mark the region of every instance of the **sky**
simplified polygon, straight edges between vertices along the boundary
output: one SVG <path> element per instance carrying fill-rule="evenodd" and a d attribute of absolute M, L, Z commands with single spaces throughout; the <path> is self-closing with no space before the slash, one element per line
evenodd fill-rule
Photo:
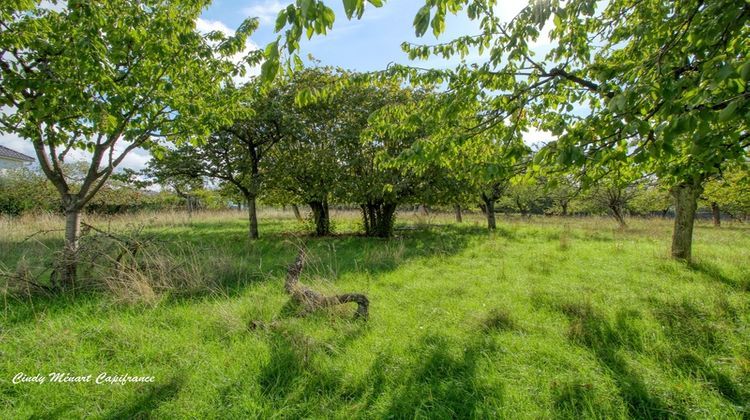
<path fill-rule="evenodd" d="M 424 0 L 389 0 L 379 9 L 367 3 L 362 19 L 347 20 L 341 0 L 330 0 L 326 3 L 334 10 L 336 17 L 333 29 L 325 36 L 315 36 L 310 40 L 304 39 L 301 43 L 302 56 L 311 55 L 323 65 L 335 66 L 357 71 L 371 71 L 385 69 L 389 63 L 412 64 L 422 67 L 445 68 L 459 63 L 458 57 L 448 60 L 433 58 L 427 61 L 410 62 L 399 46 L 405 41 L 428 44 L 445 42 L 458 36 L 478 33 L 478 23 L 471 21 L 463 14 L 447 17 L 445 33 L 436 39 L 430 29 L 421 39 L 415 36 L 412 24 L 416 12 L 424 4 Z M 251 37 L 247 49 L 261 48 L 275 39 L 274 24 L 278 12 L 292 2 L 291 0 L 215 0 L 204 12 L 196 23 L 197 29 L 204 32 L 218 30 L 230 33 L 249 17 L 257 17 L 261 23 L 258 29 Z M 34 157 L 31 142 L 11 134 L 0 134 L 0 144 Z M 137 149 L 127 155 L 120 168 L 143 169 L 151 156 L 146 150 Z M 526 5 L 528 0 L 506 0 L 499 2 L 498 11 L 504 19 L 511 19 Z M 532 129 L 524 138 L 527 143 L 531 144 L 546 140 L 546 134 Z M 475 53 L 466 58 L 469 63 L 483 59 Z M 86 158 L 83 151 L 70 156 L 74 159 Z M 249 73 L 257 75 L 257 68 Z"/>

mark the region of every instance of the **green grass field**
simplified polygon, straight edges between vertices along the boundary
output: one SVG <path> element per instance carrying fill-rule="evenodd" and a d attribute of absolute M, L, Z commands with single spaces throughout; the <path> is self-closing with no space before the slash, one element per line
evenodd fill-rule
<path fill-rule="evenodd" d="M 181 293 L 177 290 L 122 294 L 95 292 L 31 299 L 4 294 L 0 335 L 0 418 L 185 418 L 662 418 L 750 418 L 750 226 L 735 223 L 716 228 L 700 222 L 695 230 L 694 264 L 686 265 L 668 259 L 670 221 L 633 219 L 623 232 L 610 219 L 500 218 L 498 231 L 488 234 L 478 214 L 457 225 L 447 215 L 423 219 L 401 214 L 396 238 L 388 241 L 357 236 L 357 215 L 337 215 L 335 237 L 319 239 L 301 235 L 305 227 L 284 214 L 261 214 L 261 240 L 251 243 L 246 240 L 246 221 L 240 212 L 186 218 L 182 215 L 92 220 L 92 225 L 117 232 L 143 227 L 141 234 L 175 249 L 189 249 L 187 264 L 202 264 L 213 285 L 208 292 Z M 305 317 L 296 316 L 282 288 L 286 269 L 303 243 L 313 257 L 302 281 L 326 292 L 364 292 L 371 301 L 369 321 L 353 320 L 354 305 L 323 310 Z M 36 230 L 61 227 L 61 221 L 49 219 L 0 220 L 0 261 L 8 270 L 46 257 L 61 243 L 59 232 L 44 233 L 22 241 Z M 106 384 L 82 383 L 11 383 L 18 372 L 30 375 L 64 372 L 74 375 L 107 374 L 155 377 L 155 383 Z M 268 327 L 252 328 L 253 321 Z"/>

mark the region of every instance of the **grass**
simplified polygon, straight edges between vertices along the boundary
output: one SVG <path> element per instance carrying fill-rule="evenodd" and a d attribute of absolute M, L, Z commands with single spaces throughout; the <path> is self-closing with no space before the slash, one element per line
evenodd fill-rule
<path fill-rule="evenodd" d="M 145 215 L 132 218 L 90 219 L 94 225 L 120 232 L 136 226 L 167 247 L 193 247 L 222 284 L 213 292 L 126 304 L 104 293 L 30 299 L 4 296 L 0 343 L 0 418 L 65 418 L 89 416 L 97 418 L 385 418 L 625 418 L 630 417 L 749 418 L 750 408 L 750 228 L 738 223 L 717 229 L 699 222 L 695 233 L 694 264 L 686 265 L 668 259 L 670 222 L 659 220 L 632 220 L 628 229 L 620 230 L 608 219 L 501 218 L 496 233 L 487 233 L 478 214 L 458 226 L 446 214 L 419 219 L 411 215 L 401 216 L 396 238 L 386 241 L 352 235 L 357 226 L 356 214 L 335 214 L 338 236 L 320 239 L 301 236 L 304 227 L 284 212 L 262 214 L 261 240 L 251 243 L 245 239 L 246 223 L 240 213 L 200 215 L 188 221 L 185 215 Z M 372 303 L 368 322 L 352 320 L 354 305 L 330 309 L 302 318 L 293 316 L 282 288 L 285 269 L 303 241 L 314 259 L 302 280 L 324 291 L 367 293 Z M 57 231 L 22 240 L 35 231 L 60 227 L 59 219 L 1 220 L 0 262 L 12 269 L 25 257 L 29 263 L 47 255 L 61 240 Z M 30 375 L 63 372 L 78 375 L 106 373 L 155 376 L 154 384 L 11 384 L 11 378 L 20 371 Z M 253 322 L 265 323 L 273 328 L 252 328 Z"/>

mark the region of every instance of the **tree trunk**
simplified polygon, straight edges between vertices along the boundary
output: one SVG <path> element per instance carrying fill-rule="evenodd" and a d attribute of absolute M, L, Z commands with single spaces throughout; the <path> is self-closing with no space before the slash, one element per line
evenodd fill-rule
<path fill-rule="evenodd" d="M 397 207 L 395 203 L 381 203 L 369 203 L 360 205 L 363 212 L 363 223 L 366 236 L 388 238 L 392 236 L 393 232 L 394 215 Z"/>
<path fill-rule="evenodd" d="M 455 207 L 455 218 L 457 223 L 462 223 L 462 210 L 460 204 L 455 204 L 454 209 Z"/>
<path fill-rule="evenodd" d="M 81 209 L 77 207 L 73 207 L 66 210 L 65 214 L 66 218 L 65 239 L 63 250 L 62 259 L 58 268 L 58 272 L 60 284 L 58 285 L 64 288 L 71 288 L 75 286 L 77 274 L 79 242 L 80 237 L 81 213 Z"/>
<path fill-rule="evenodd" d="M 675 213 L 674 226 L 671 249 L 671 254 L 673 258 L 687 261 L 691 261 L 692 241 L 695 214 L 697 206 L 697 199 L 700 194 L 701 190 L 699 183 L 682 183 L 672 188 L 671 193 L 675 200 Z"/>
<path fill-rule="evenodd" d="M 560 202 L 562 213 L 561 211 L 561 216 L 565 217 L 566 215 L 567 217 L 568 209 L 568 202 L 566 201 L 562 201 Z"/>
<path fill-rule="evenodd" d="M 484 206 L 486 213 L 488 225 L 488 230 L 496 230 L 495 207 L 494 209 L 495 204 L 495 200 L 487 196 L 483 196 Z"/>
<path fill-rule="evenodd" d="M 253 240 L 259 238 L 258 222 L 257 218 L 256 199 L 255 195 L 249 195 L 246 197 L 247 201 L 247 205 L 249 221 L 249 239 Z"/>
<path fill-rule="evenodd" d="M 618 223 L 620 228 L 623 229 L 627 228 L 627 225 L 624 219 L 623 213 L 621 208 L 617 205 L 610 205 L 610 209 L 612 214 L 612 216 Z"/>
<path fill-rule="evenodd" d="M 326 199 L 322 201 L 312 201 L 308 203 L 311 207 L 316 231 L 315 232 L 316 236 L 327 236 L 331 234 L 328 203 Z"/>
<path fill-rule="evenodd" d="M 713 225 L 716 227 L 720 227 L 721 223 L 721 215 L 720 208 L 717 202 L 711 202 L 712 217 L 713 221 Z"/>
<path fill-rule="evenodd" d="M 517 197 L 516 201 L 515 199 L 516 205 L 520 212 L 522 217 L 526 217 L 528 210 L 522 202 Z"/>
<path fill-rule="evenodd" d="M 292 204 L 291 206 L 295 217 L 297 220 L 297 221 L 301 221 L 303 220 L 301 215 L 300 212 L 299 208 L 296 204 Z"/>

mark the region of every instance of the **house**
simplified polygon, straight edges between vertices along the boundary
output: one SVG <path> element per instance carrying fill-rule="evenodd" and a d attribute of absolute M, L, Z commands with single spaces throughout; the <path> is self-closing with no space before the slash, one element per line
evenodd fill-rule
<path fill-rule="evenodd" d="M 0 170 L 7 169 L 17 168 L 22 167 L 36 161 L 35 159 L 29 156 L 0 145 Z"/>

